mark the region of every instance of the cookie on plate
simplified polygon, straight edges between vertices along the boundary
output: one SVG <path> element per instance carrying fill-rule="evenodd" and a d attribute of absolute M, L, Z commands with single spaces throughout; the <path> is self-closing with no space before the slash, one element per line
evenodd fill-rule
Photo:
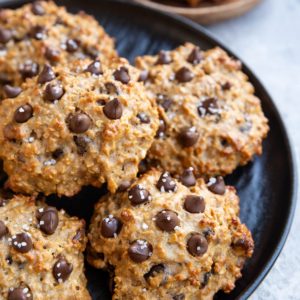
<path fill-rule="evenodd" d="M 136 65 L 141 71 L 140 80 L 144 81 L 149 94 L 156 99 L 159 106 L 160 118 L 160 125 L 156 139 L 151 148 L 148 158 L 160 163 L 161 167 L 173 173 L 181 173 L 185 168 L 193 167 L 196 174 L 215 175 L 223 175 L 231 173 L 238 165 L 244 165 L 252 159 L 255 154 L 262 154 L 262 141 L 266 137 L 268 130 L 267 120 L 262 111 L 260 101 L 254 94 L 254 89 L 247 77 L 241 70 L 241 63 L 230 57 L 226 52 L 219 48 L 203 51 L 193 44 L 188 43 L 172 51 L 161 51 L 158 55 L 140 57 L 136 58 Z"/>
<path fill-rule="evenodd" d="M 5 9 L 0 11 L 0 84 L 2 85 L 0 92 L 0 96 L 12 98 L 16 97 L 21 91 L 21 83 L 27 78 L 36 76 L 43 67 L 45 63 L 52 64 L 68 64 L 75 60 L 90 57 L 93 59 L 97 58 L 101 58 L 102 62 L 108 61 L 112 58 L 116 56 L 113 39 L 108 36 L 104 30 L 94 18 L 82 12 L 75 15 L 66 12 L 65 7 L 59 7 L 52 1 L 38 1 L 15 10 Z"/>
<path fill-rule="evenodd" d="M 85 223 L 74 217 L 70 217 L 63 211 L 57 211 L 54 207 L 50 207 L 43 203 L 35 204 L 35 199 L 23 196 L 16 196 L 5 203 L 0 204 L 0 298 L 11 300 L 15 299 L 34 300 L 69 299 L 80 300 L 91 299 L 86 287 L 86 279 L 84 273 L 84 263 L 83 252 L 86 246 Z"/>
<path fill-rule="evenodd" d="M 201 178 L 190 188 L 186 187 L 167 173 L 152 170 L 139 179 L 125 192 L 106 196 L 96 205 L 89 232 L 90 249 L 89 262 L 97 268 L 107 268 L 114 272 L 114 294 L 113 299 L 143 299 L 147 300 L 166 299 L 212 299 L 214 294 L 221 289 L 228 293 L 235 287 L 235 282 L 241 275 L 241 271 L 246 259 L 252 255 L 253 249 L 253 242 L 250 231 L 239 221 L 239 200 L 234 188 L 226 185 L 221 177 L 213 178 L 206 184 Z"/>
<path fill-rule="evenodd" d="M 112 62 L 109 67 L 102 65 L 101 60 L 89 61 L 79 61 L 69 67 L 59 65 L 54 67 L 47 65 L 43 68 L 37 77 L 28 80 L 23 85 L 23 90 L 16 98 L 3 100 L 0 105 L 0 156 L 4 163 L 4 169 L 9 176 L 6 186 L 17 192 L 29 194 L 35 194 L 41 192 L 47 195 L 54 193 L 61 195 L 71 196 L 79 192 L 82 186 L 89 185 L 100 187 L 102 183 L 107 182 L 109 190 L 114 191 L 127 185 L 135 178 L 140 160 L 144 158 L 154 139 L 158 126 L 158 115 L 155 101 L 146 96 L 143 84 L 137 81 L 139 73 L 136 69 L 128 64 L 127 60 L 119 58 Z"/>

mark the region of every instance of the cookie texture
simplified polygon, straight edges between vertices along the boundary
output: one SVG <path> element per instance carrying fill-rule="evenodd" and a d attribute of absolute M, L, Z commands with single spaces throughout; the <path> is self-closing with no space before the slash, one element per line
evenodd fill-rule
<path fill-rule="evenodd" d="M 157 99 L 160 115 L 160 125 L 156 139 L 149 152 L 148 160 L 158 162 L 161 167 L 173 173 L 181 173 L 185 168 L 193 167 L 197 175 L 223 175 L 231 173 L 237 166 L 244 165 L 252 159 L 255 154 L 262 154 L 262 142 L 268 131 L 268 123 L 262 111 L 260 101 L 254 94 L 254 89 L 247 77 L 241 70 L 241 63 L 230 57 L 226 52 L 219 48 L 203 51 L 193 44 L 188 43 L 172 51 L 161 51 L 158 55 L 140 57 L 136 58 L 136 65 L 141 71 L 141 78 L 144 82 L 149 94 Z"/>
<path fill-rule="evenodd" d="M 6 186 L 17 192 L 32 194 L 42 192 L 47 195 L 54 193 L 61 195 L 71 196 L 75 194 L 85 185 L 101 186 L 106 181 L 110 190 L 114 191 L 121 185 L 126 184 L 135 178 L 140 160 L 144 158 L 153 141 L 158 125 L 158 115 L 155 102 L 146 95 L 142 83 L 137 82 L 139 72 L 124 59 L 116 59 L 107 68 L 100 60 L 90 61 L 79 61 L 68 68 L 64 66 L 53 67 L 46 65 L 41 71 L 38 76 L 28 80 L 23 85 L 23 91 L 14 99 L 9 98 L 2 101 L 0 105 L 0 155 L 4 163 L 4 169 L 9 176 Z"/>
<path fill-rule="evenodd" d="M 23 196 L 15 196 L 0 205 L 0 299 L 20 299 L 39 300 L 62 299 L 71 300 L 91 299 L 86 287 L 86 279 L 84 275 L 84 263 L 83 252 L 86 244 L 85 229 L 85 222 L 74 217 L 70 217 L 63 211 L 57 211 L 54 207 L 50 207 L 43 203 L 35 204 L 35 199 Z"/>
<path fill-rule="evenodd" d="M 31 4 L 28 4 L 16 10 L 4 9 L 0 11 L 0 80 L 1 88 L 0 93 L 2 98 L 8 97 L 12 98 L 19 94 L 22 89 L 20 84 L 26 79 L 36 76 L 46 63 L 54 65 L 59 64 L 68 64 L 76 60 L 89 57 L 93 59 L 98 58 L 105 62 L 116 56 L 113 39 L 108 36 L 103 29 L 94 18 L 82 12 L 75 15 L 66 12 L 65 7 L 59 7 L 52 1 L 37 1 Z"/>
<path fill-rule="evenodd" d="M 241 275 L 241 271 L 246 259 L 252 255 L 254 246 L 250 231 L 239 221 L 239 200 L 234 188 L 225 184 L 222 177 L 212 178 L 207 183 L 200 179 L 189 188 L 171 177 L 169 173 L 152 170 L 139 179 L 125 192 L 106 196 L 96 205 L 89 232 L 90 249 L 88 259 L 91 264 L 98 268 L 106 268 L 112 272 L 114 280 L 114 290 L 113 299 L 171 299 L 211 299 L 217 291 L 222 290 L 228 293 L 234 288 L 235 282 Z"/>

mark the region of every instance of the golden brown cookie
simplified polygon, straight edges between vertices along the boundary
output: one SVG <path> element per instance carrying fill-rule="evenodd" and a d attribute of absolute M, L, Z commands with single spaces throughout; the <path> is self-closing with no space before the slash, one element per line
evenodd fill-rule
<path fill-rule="evenodd" d="M 241 63 L 230 57 L 226 52 L 219 48 L 206 51 L 202 51 L 195 45 L 188 43 L 172 51 L 161 51 L 158 55 L 140 57 L 136 58 L 136 65 L 141 71 L 140 80 L 143 80 L 150 96 L 155 97 L 159 106 L 160 118 L 160 125 L 156 139 L 149 152 L 148 158 L 160 163 L 161 167 L 173 173 L 181 173 L 185 168 L 193 167 L 197 175 L 202 174 L 208 175 L 229 174 L 240 165 L 244 165 L 252 159 L 255 154 L 262 154 L 262 140 L 266 137 L 268 130 L 267 120 L 262 111 L 260 101 L 254 94 L 254 89 L 247 77 L 241 70 Z"/>
<path fill-rule="evenodd" d="M 126 186 L 136 175 L 139 163 L 145 156 L 153 141 L 158 125 L 158 119 L 156 103 L 146 95 L 143 84 L 136 81 L 140 73 L 124 59 L 117 59 L 108 66 L 102 65 L 101 61 L 81 61 L 73 64 L 69 67 L 59 66 L 53 67 L 46 65 L 37 77 L 28 80 L 22 85 L 23 90 L 16 98 L 3 100 L 0 105 L 0 156 L 4 162 L 4 169 L 8 175 L 7 187 L 15 191 L 30 194 L 41 192 L 47 195 L 54 193 L 70 196 L 75 195 L 85 184 L 100 187 L 102 183 L 107 182 L 109 190 L 114 191 L 120 186 Z"/>
<path fill-rule="evenodd" d="M 74 217 L 70 217 L 63 211 L 58 211 L 53 207 L 49 207 L 42 203 L 35 204 L 35 199 L 23 196 L 16 196 L 0 206 L 0 299 L 7 299 L 50 300 L 54 299 L 71 300 L 82 300 L 91 299 L 86 287 L 86 279 L 84 273 L 84 263 L 83 252 L 86 246 L 85 223 Z"/>
<path fill-rule="evenodd" d="M 116 56 L 113 40 L 107 34 L 94 18 L 82 12 L 75 15 L 66 12 L 65 8 L 56 6 L 54 2 L 37 1 L 32 4 L 28 4 L 16 10 L 5 9 L 0 11 L 0 83 L 2 86 L 0 93 L 2 97 L 14 97 L 20 93 L 21 89 L 21 83 L 27 78 L 36 76 L 43 67 L 45 63 L 52 64 L 69 64 L 75 60 L 89 57 L 93 59 L 100 58 L 103 63 Z"/>
<path fill-rule="evenodd" d="M 169 173 L 152 170 L 139 179 L 125 192 L 106 196 L 96 205 L 89 232 L 90 247 L 89 263 L 98 268 L 114 268 L 114 294 L 113 299 L 169 300 L 187 299 L 185 300 L 212 299 L 216 291 L 223 290 L 228 293 L 234 288 L 235 282 L 241 275 L 241 270 L 246 259 L 252 255 L 254 245 L 251 234 L 245 225 L 241 224 L 239 217 L 239 200 L 234 187 L 226 186 L 221 177 L 213 178 L 206 184 L 201 178 L 190 189 L 171 177 Z"/>

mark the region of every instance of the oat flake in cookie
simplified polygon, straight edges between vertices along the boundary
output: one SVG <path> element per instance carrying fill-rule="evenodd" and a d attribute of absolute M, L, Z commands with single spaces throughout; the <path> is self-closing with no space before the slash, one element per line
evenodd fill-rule
<path fill-rule="evenodd" d="M 88 57 L 93 59 L 98 58 L 105 62 L 116 56 L 113 39 L 108 36 L 104 30 L 94 18 L 82 12 L 75 15 L 66 12 L 65 8 L 56 6 L 54 2 L 38 1 L 15 10 L 5 9 L 0 11 L 0 96 L 3 98 L 15 98 L 21 91 L 21 83 L 28 78 L 36 76 L 42 69 L 46 63 L 54 65 L 57 64 L 69 64 L 75 60 Z"/>
<path fill-rule="evenodd" d="M 35 199 L 23 196 L 15 196 L 0 208 L 0 299 L 52 300 L 57 299 L 67 300 L 71 299 L 78 300 L 87 300 L 91 299 L 86 287 L 87 282 L 84 273 L 84 263 L 83 252 L 86 246 L 85 223 L 74 217 L 70 217 L 63 211 L 59 211 L 42 203 L 35 204 Z"/>
<path fill-rule="evenodd" d="M 160 162 L 161 167 L 173 173 L 181 174 L 185 168 L 193 167 L 196 175 L 202 174 L 209 175 L 223 175 L 231 173 L 237 166 L 245 164 L 251 160 L 255 154 L 262 154 L 262 140 L 266 137 L 268 130 L 267 120 L 262 112 L 260 101 L 254 94 L 254 89 L 247 77 L 241 70 L 241 63 L 228 56 L 226 52 L 219 48 L 206 51 L 201 50 L 196 46 L 188 43 L 172 51 L 161 52 L 156 56 L 145 56 L 136 58 L 136 65 L 141 71 L 142 77 L 149 94 L 156 99 L 159 106 L 161 125 L 155 141 L 152 146 L 148 157 L 150 161 Z M 161 59 L 163 53 L 168 60 Z"/>
<path fill-rule="evenodd" d="M 88 260 L 93 266 L 110 270 L 114 279 L 114 290 L 113 299 L 117 300 L 138 299 L 143 300 L 172 299 L 212 299 L 217 291 L 222 290 L 228 293 L 234 288 L 235 282 L 241 275 L 241 270 L 247 258 L 251 257 L 254 245 L 250 232 L 245 225 L 241 224 L 239 217 L 239 200 L 234 187 L 225 186 L 224 181 L 212 179 L 207 183 L 200 179 L 190 188 L 186 187 L 167 173 L 153 170 L 139 178 L 126 192 L 106 196 L 100 200 L 96 206 L 89 233 L 90 246 Z M 132 201 L 133 198 L 147 198 L 147 201 Z"/>
<path fill-rule="evenodd" d="M 142 83 L 138 82 L 139 72 L 124 59 L 117 59 L 107 67 L 99 59 L 92 61 L 80 61 L 68 67 L 46 65 L 36 77 L 29 79 L 24 83 L 22 92 L 16 98 L 3 100 L 0 105 L 0 156 L 4 163 L 4 169 L 9 177 L 6 185 L 14 191 L 30 194 L 41 192 L 47 195 L 54 193 L 70 196 L 75 195 L 85 184 L 100 187 L 102 183 L 107 182 L 109 190 L 116 191 L 121 186 L 135 178 L 138 171 L 138 164 L 144 158 L 154 139 L 158 126 L 158 115 L 155 101 L 147 97 Z M 121 70 L 127 77 L 126 83 L 121 77 L 116 75 Z M 147 122 L 140 121 L 140 115 L 147 116 Z"/>

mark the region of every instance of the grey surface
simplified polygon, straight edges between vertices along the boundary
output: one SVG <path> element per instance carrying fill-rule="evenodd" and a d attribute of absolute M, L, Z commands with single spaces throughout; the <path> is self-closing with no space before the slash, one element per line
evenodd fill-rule
<path fill-rule="evenodd" d="M 284 120 L 293 143 L 299 166 L 300 148 L 300 0 L 264 0 L 262 4 L 246 15 L 242 17 L 207 27 L 213 34 L 239 55 L 258 76 L 272 96 Z M 292 228 L 286 244 L 275 265 L 257 291 L 252 295 L 251 300 L 264 299 L 300 299 L 300 204 L 297 208 Z M 281 205 L 284 205 L 284 198 Z"/>

